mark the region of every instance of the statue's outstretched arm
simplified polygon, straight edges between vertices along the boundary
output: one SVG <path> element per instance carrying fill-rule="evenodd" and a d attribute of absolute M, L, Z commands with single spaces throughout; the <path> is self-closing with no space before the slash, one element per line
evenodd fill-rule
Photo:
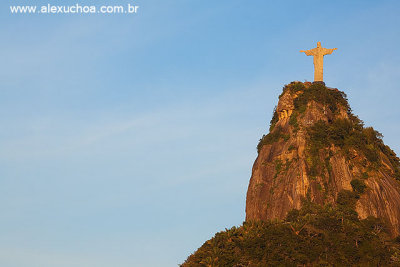
<path fill-rule="evenodd" d="M 325 47 L 324 55 L 332 54 L 334 50 L 337 50 L 337 48 L 330 49 L 326 49 Z"/>
<path fill-rule="evenodd" d="M 313 49 L 309 50 L 300 50 L 300 52 L 304 52 L 307 56 L 313 55 Z"/>

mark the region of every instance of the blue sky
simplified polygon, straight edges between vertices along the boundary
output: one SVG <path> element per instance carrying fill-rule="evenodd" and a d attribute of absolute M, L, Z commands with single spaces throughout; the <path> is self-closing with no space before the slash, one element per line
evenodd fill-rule
<path fill-rule="evenodd" d="M 133 3 L 140 6 L 138 14 L 131 15 L 10 15 L 9 4 L 58 4 L 60 1 L 2 1 L 0 15 L 0 169 L 0 265 L 8 267 L 121 266 L 176 266 L 216 232 L 242 223 L 245 217 L 245 197 L 259 138 L 267 131 L 273 108 L 283 85 L 295 80 L 313 81 L 312 58 L 301 54 L 298 50 L 314 48 L 319 40 L 324 47 L 339 49 L 325 58 L 325 83 L 346 92 L 353 110 L 365 123 L 383 133 L 385 142 L 400 154 L 398 134 L 400 130 L 399 83 L 400 3 L 396 1 L 192 1 L 177 0 L 165 1 L 63 1 L 62 4 L 120 4 Z"/>

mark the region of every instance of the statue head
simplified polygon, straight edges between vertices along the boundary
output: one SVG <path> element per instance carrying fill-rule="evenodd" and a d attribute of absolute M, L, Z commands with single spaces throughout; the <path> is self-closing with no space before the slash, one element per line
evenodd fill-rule
<path fill-rule="evenodd" d="M 321 46 L 321 42 L 317 42 L 317 47 L 320 48 Z"/>

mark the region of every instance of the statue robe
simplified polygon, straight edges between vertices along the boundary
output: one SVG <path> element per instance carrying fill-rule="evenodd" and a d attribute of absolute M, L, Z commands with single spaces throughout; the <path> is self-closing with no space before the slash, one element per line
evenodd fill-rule
<path fill-rule="evenodd" d="M 312 56 L 314 57 L 313 61 L 314 65 L 314 81 L 323 81 L 323 57 L 324 55 L 333 54 L 331 53 L 335 50 L 334 49 L 330 49 L 319 47 L 314 48 L 309 50 L 305 50 L 304 53 L 308 56 Z"/>

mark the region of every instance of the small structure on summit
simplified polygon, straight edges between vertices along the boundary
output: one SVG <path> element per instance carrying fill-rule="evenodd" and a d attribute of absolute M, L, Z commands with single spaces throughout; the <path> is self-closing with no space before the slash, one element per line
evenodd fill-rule
<path fill-rule="evenodd" d="M 332 54 L 333 51 L 338 49 L 337 48 L 329 49 L 321 47 L 321 42 L 317 42 L 317 47 L 309 50 L 302 50 L 299 52 L 303 52 L 308 56 L 313 56 L 314 58 L 313 62 L 314 64 L 314 82 L 319 82 L 317 81 L 323 82 L 323 57 L 326 55 Z"/>

